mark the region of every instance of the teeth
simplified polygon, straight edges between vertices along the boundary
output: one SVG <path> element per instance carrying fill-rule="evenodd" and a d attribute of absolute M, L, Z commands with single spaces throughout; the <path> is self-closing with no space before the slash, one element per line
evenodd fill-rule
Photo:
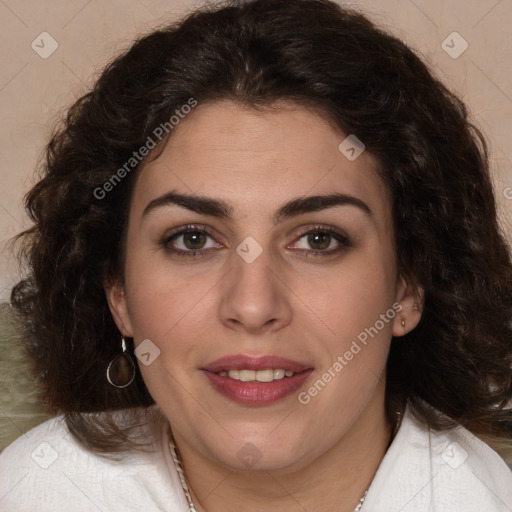
<path fill-rule="evenodd" d="M 251 370 L 240 370 L 236 373 L 238 373 L 238 380 L 245 382 L 252 381 L 256 380 L 256 373 L 258 372 Z"/>
<path fill-rule="evenodd" d="M 274 380 L 274 370 L 270 369 L 266 369 L 268 370 L 261 370 L 257 372 L 256 373 L 256 380 L 259 382 L 270 382 Z"/>
<path fill-rule="evenodd" d="M 274 380 L 279 380 L 285 377 L 291 377 L 295 374 L 293 371 L 281 369 L 268 369 L 256 371 L 243 369 L 241 370 L 236 370 L 222 371 L 218 372 L 219 376 L 226 377 L 244 382 L 250 382 L 254 381 L 261 382 L 271 382 Z"/>
<path fill-rule="evenodd" d="M 274 369 L 274 374 L 273 376 L 275 380 L 277 380 L 281 379 L 285 377 L 285 371 L 281 369 Z"/>

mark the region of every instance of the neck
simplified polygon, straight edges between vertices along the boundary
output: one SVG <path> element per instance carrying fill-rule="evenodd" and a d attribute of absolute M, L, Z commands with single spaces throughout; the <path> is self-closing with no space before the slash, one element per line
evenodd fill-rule
<path fill-rule="evenodd" d="M 340 512 L 353 512 L 372 480 L 386 452 L 391 435 L 392 428 L 387 422 L 382 400 L 381 410 L 376 414 L 372 404 L 368 406 L 353 425 L 331 449 L 303 468 L 292 472 L 284 471 L 232 471 L 224 466 L 218 465 L 198 453 L 181 438 L 175 435 L 175 439 L 180 451 L 186 476 L 197 512 L 253 512 L 271 508 L 285 512 L 309 510 L 336 510 Z"/>

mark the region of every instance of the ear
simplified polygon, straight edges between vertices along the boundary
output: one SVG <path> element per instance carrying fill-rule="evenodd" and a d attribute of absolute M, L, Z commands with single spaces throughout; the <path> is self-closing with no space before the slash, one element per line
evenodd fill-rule
<path fill-rule="evenodd" d="M 401 276 L 398 283 L 396 301 L 401 307 L 394 319 L 392 332 L 393 336 L 398 337 L 403 336 L 414 329 L 417 326 L 421 319 L 424 301 L 424 289 L 413 286 L 407 282 L 405 278 Z"/>
<path fill-rule="evenodd" d="M 125 294 L 124 285 L 118 281 L 110 280 L 105 282 L 104 283 L 104 288 L 109 308 L 116 324 L 123 336 L 128 337 L 134 337 L 127 305 L 127 299 Z"/>

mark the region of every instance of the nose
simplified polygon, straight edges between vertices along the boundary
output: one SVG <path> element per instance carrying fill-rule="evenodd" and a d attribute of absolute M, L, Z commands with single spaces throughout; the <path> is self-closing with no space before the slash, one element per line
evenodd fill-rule
<path fill-rule="evenodd" d="M 250 263 L 237 254 L 233 255 L 233 266 L 223 282 L 219 312 L 222 322 L 227 326 L 233 329 L 257 334 L 279 330 L 290 323 L 292 316 L 292 311 L 290 301 L 290 291 L 279 276 L 279 272 L 275 265 L 273 270 L 268 252 L 264 250 L 260 256 Z"/>

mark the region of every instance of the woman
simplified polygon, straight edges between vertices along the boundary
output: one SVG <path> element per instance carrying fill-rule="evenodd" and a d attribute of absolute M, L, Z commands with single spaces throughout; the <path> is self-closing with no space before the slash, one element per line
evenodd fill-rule
<path fill-rule="evenodd" d="M 508 248 L 499 231 L 483 137 L 469 122 L 464 107 L 404 44 L 375 27 L 363 16 L 324 0 L 257 0 L 196 11 L 180 23 L 146 36 L 108 66 L 90 93 L 78 101 L 49 145 L 42 179 L 27 196 L 27 208 L 35 224 L 23 237 L 31 273 L 13 289 L 12 302 L 28 329 L 27 346 L 35 361 L 49 402 L 59 414 L 10 446 L 2 455 L 1 510 L 188 510 L 206 511 L 303 510 L 326 511 L 506 511 L 512 509 L 512 475 L 501 457 L 476 436 L 492 441 L 511 438 L 511 343 L 512 269 Z"/>

